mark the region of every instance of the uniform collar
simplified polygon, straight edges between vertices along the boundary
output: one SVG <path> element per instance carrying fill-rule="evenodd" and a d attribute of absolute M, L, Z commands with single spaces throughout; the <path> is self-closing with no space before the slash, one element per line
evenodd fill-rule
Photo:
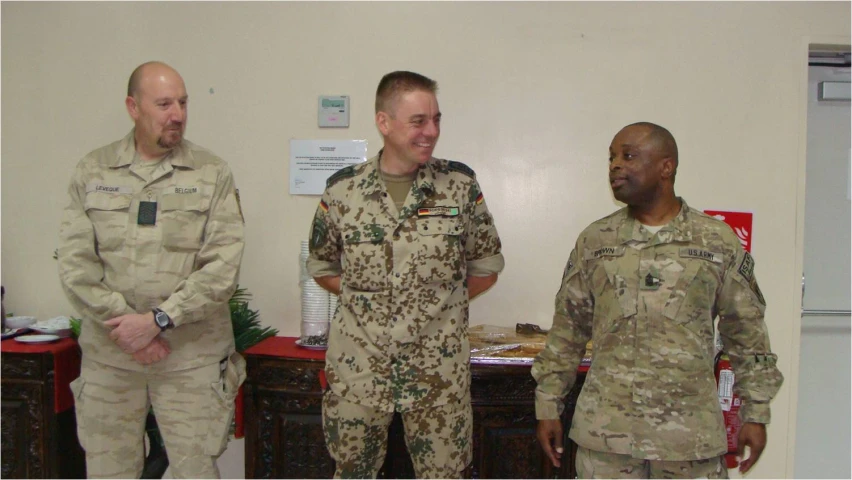
<path fill-rule="evenodd" d="M 110 166 L 114 168 L 125 167 L 131 165 L 136 154 L 135 143 L 135 126 L 121 141 L 118 147 L 118 153 Z M 184 138 L 179 145 L 169 153 L 168 153 L 164 159 L 169 165 L 194 169 L 196 168 L 196 163 L 190 147 L 190 143 Z"/>
<path fill-rule="evenodd" d="M 692 229 L 689 223 L 689 208 L 686 202 L 681 197 L 677 197 L 681 204 L 680 212 L 654 236 L 647 230 L 641 228 L 641 223 L 637 220 L 629 213 L 629 209 L 625 207 L 624 212 L 624 218 L 618 229 L 618 243 L 623 244 L 631 241 L 648 242 L 654 240 L 652 245 L 682 241 L 687 242 L 692 240 Z"/>
<path fill-rule="evenodd" d="M 383 151 L 383 148 L 378 154 L 367 162 L 366 171 L 366 176 L 367 182 L 363 192 L 366 195 L 371 195 L 385 191 L 386 188 L 381 180 L 381 174 L 379 164 Z M 436 180 L 435 160 L 433 156 L 426 164 L 420 166 L 414 179 L 415 189 L 422 192 L 425 196 L 429 196 L 434 191 L 434 187 Z"/>

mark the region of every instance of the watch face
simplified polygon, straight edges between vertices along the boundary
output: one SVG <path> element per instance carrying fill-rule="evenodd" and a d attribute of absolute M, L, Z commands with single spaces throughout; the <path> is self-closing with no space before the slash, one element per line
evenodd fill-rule
<path fill-rule="evenodd" d="M 155 316 L 155 320 L 158 326 L 162 327 L 163 328 L 167 327 L 169 322 L 168 320 L 168 316 L 163 312 L 158 312 Z"/>

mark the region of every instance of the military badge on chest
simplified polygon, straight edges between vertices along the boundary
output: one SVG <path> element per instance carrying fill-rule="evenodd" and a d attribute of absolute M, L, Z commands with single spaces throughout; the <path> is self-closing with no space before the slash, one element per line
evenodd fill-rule
<path fill-rule="evenodd" d="M 430 217 L 435 216 L 450 217 L 454 217 L 460 215 L 460 211 L 459 207 L 455 206 L 435 206 L 433 207 L 424 207 L 418 208 L 417 213 L 418 217 Z"/>
<path fill-rule="evenodd" d="M 652 267 L 646 275 L 641 279 L 640 284 L 640 290 L 658 290 L 662 284 L 661 276 L 657 269 Z"/>
<path fill-rule="evenodd" d="M 157 207 L 157 202 L 147 201 L 139 201 L 139 209 L 137 219 L 137 225 L 155 225 L 156 221 Z"/>

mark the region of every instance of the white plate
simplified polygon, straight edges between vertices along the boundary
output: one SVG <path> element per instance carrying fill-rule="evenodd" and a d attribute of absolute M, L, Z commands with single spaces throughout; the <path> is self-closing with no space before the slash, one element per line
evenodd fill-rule
<path fill-rule="evenodd" d="M 327 350 L 328 346 L 326 345 L 302 345 L 301 340 L 302 339 L 296 339 L 295 344 L 299 347 L 311 350 Z M 22 337 L 17 337 L 20 338 Z"/>
<path fill-rule="evenodd" d="M 71 328 L 59 329 L 41 327 L 36 324 L 29 327 L 32 330 L 39 333 L 47 335 L 57 336 L 61 338 L 65 338 L 71 335 Z"/>
<path fill-rule="evenodd" d="M 27 335 L 23 336 L 15 337 L 15 341 L 23 343 L 32 343 L 36 344 L 41 343 L 47 343 L 59 340 L 61 337 L 54 335 Z"/>

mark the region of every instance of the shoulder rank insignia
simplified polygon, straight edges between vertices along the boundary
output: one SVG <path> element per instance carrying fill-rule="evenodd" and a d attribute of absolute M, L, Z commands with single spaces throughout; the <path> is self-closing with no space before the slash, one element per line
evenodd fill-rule
<path fill-rule="evenodd" d="M 327 181 L 326 188 L 330 187 L 339 181 L 343 179 L 355 176 L 355 165 L 344 168 L 338 171 L 329 177 Z"/>
<path fill-rule="evenodd" d="M 454 161 L 448 161 L 447 169 L 450 171 L 454 171 L 459 172 L 466 175 L 470 177 L 475 177 L 474 171 L 469 167 L 463 163 Z"/>

